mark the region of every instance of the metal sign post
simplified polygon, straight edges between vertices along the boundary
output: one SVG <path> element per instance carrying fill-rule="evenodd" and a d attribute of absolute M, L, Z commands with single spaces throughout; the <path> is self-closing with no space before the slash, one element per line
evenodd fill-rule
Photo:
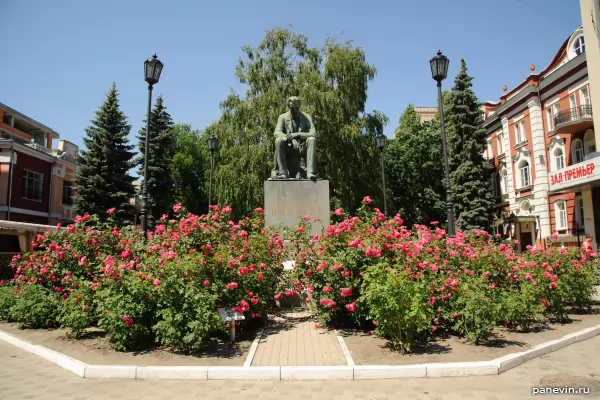
<path fill-rule="evenodd" d="M 230 326 L 230 341 L 235 343 L 235 335 L 236 321 L 245 320 L 243 313 L 235 312 L 228 308 L 219 308 L 217 309 L 222 320 L 230 323 L 229 328 Z"/>

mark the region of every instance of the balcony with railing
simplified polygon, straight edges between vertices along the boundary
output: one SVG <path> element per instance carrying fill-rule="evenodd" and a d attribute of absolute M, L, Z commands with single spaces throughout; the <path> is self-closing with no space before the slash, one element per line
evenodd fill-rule
<path fill-rule="evenodd" d="M 592 108 L 591 105 L 581 105 L 581 106 L 572 108 L 559 112 L 554 118 L 554 133 L 558 134 L 568 132 L 574 133 L 588 129 L 593 128 Z"/>

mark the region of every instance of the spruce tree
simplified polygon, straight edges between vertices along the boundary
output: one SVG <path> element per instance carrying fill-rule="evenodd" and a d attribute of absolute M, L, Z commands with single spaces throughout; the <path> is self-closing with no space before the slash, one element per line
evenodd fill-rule
<path fill-rule="evenodd" d="M 75 210 L 80 215 L 86 213 L 98 214 L 101 219 L 105 218 L 107 209 L 116 208 L 115 215 L 120 222 L 132 221 L 133 209 L 129 200 L 134 196 L 133 177 L 129 175 L 129 171 L 132 167 L 133 146 L 128 144 L 128 135 L 132 126 L 127 124 L 127 118 L 120 109 L 116 84 L 114 84 L 107 94 L 104 102 L 96 112 L 96 117 L 86 129 L 86 135 L 83 139 L 86 149 L 81 151 L 76 177 L 77 187 L 77 193 L 74 199 Z"/>
<path fill-rule="evenodd" d="M 148 197 L 147 201 L 148 209 L 148 221 L 149 227 L 164 214 L 168 213 L 171 207 L 173 192 L 173 181 L 170 167 L 174 154 L 174 147 L 173 122 L 163 103 L 163 96 L 158 96 L 150 117 L 150 133 L 148 151 L 148 179 L 147 183 Z M 146 120 L 144 120 L 144 126 L 137 135 L 139 142 L 138 146 L 140 155 L 135 162 L 139 167 L 138 173 L 142 178 L 144 173 L 146 126 Z"/>
<path fill-rule="evenodd" d="M 483 119 L 478 99 L 472 89 L 472 82 L 473 78 L 468 75 L 465 61 L 461 59 L 461 70 L 455 79 L 450 98 L 450 106 L 446 114 L 448 123 L 448 144 L 450 174 L 454 205 L 455 217 L 458 228 L 462 230 L 481 229 L 491 232 L 492 224 L 491 208 L 493 204 L 493 200 L 487 164 L 483 155 L 486 148 L 486 132 L 483 126 Z"/>

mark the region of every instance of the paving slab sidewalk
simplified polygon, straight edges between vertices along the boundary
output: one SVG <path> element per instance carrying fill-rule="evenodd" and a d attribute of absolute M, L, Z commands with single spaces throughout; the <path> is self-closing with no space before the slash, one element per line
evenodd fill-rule
<path fill-rule="evenodd" d="M 312 318 L 312 314 L 308 312 L 300 312 L 288 311 L 280 314 L 271 320 L 264 331 L 253 359 L 252 366 L 330 366 L 347 365 L 346 361 L 335 332 L 324 329 L 315 328 L 315 322 Z"/>

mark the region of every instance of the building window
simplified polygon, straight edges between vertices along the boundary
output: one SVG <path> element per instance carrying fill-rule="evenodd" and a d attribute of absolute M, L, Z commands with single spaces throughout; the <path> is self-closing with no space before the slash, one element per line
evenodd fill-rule
<path fill-rule="evenodd" d="M 554 120 L 556 117 L 560 112 L 560 105 L 558 101 L 557 102 L 552 105 L 553 106 L 548 106 L 546 109 L 546 116 L 548 128 L 549 133 L 550 132 L 554 130 Z"/>
<path fill-rule="evenodd" d="M 531 184 L 530 173 L 530 167 L 528 162 L 524 160 L 519 164 L 519 170 L 521 182 L 521 188 L 527 187 Z"/>
<path fill-rule="evenodd" d="M 561 148 L 557 148 L 554 152 L 554 156 L 555 160 L 556 170 L 560 170 L 564 168 L 565 167 L 564 156 L 563 150 Z"/>
<path fill-rule="evenodd" d="M 584 158 L 584 154 L 582 141 L 578 139 L 575 139 L 572 144 L 572 154 L 573 164 L 577 164 L 583 162 Z"/>
<path fill-rule="evenodd" d="M 498 156 L 502 154 L 503 153 L 502 144 L 502 138 L 501 133 L 497 133 L 496 135 L 497 147 Z"/>
<path fill-rule="evenodd" d="M 585 155 L 588 155 L 592 153 L 596 152 L 595 138 L 594 131 L 590 129 L 589 129 L 585 132 L 584 137 L 584 147 Z"/>
<path fill-rule="evenodd" d="M 580 90 L 580 104 L 583 106 L 589 106 L 590 104 L 590 100 L 588 87 L 586 86 Z"/>
<path fill-rule="evenodd" d="M 567 222 L 566 203 L 563 199 L 554 203 L 555 211 L 556 229 L 557 231 L 562 230 L 567 230 Z"/>
<path fill-rule="evenodd" d="M 575 94 L 571 94 L 569 97 L 569 105 L 571 109 L 576 109 L 577 107 L 576 98 Z"/>
<path fill-rule="evenodd" d="M 67 181 L 63 181 L 62 196 L 62 203 L 63 205 L 72 206 L 73 202 L 73 186 L 72 182 Z"/>
<path fill-rule="evenodd" d="M 523 118 L 519 121 L 514 123 L 515 141 L 515 146 L 520 144 L 526 141 L 525 123 Z"/>
<path fill-rule="evenodd" d="M 493 153 L 492 145 L 492 141 L 490 140 L 488 141 L 487 142 L 487 159 L 490 160 L 494 158 Z"/>
<path fill-rule="evenodd" d="M 585 42 L 583 34 L 582 36 L 581 36 L 575 40 L 574 47 L 574 48 L 576 55 L 579 55 L 585 52 Z"/>
<path fill-rule="evenodd" d="M 43 174 L 31 171 L 25 170 L 23 175 L 22 192 L 22 197 L 29 200 L 40 201 L 42 200 L 43 192 Z"/>
<path fill-rule="evenodd" d="M 507 169 L 505 168 L 504 167 L 501 171 L 501 175 L 500 188 L 501 194 L 504 195 L 508 193 L 508 182 Z"/>
<path fill-rule="evenodd" d="M 546 116 L 547 120 L 548 130 L 550 133 L 554 128 L 553 118 L 552 111 L 551 107 L 547 107 L 549 108 L 546 108 Z"/>
<path fill-rule="evenodd" d="M 584 226 L 584 213 L 583 200 L 581 196 L 579 196 L 575 198 L 575 214 L 576 220 L 579 230 L 583 230 Z"/>
<path fill-rule="evenodd" d="M 493 197 L 496 197 L 497 195 L 497 190 L 496 185 L 497 187 L 496 178 L 496 174 L 494 173 L 492 173 L 490 179 L 490 181 L 492 189 L 492 193 Z"/>

